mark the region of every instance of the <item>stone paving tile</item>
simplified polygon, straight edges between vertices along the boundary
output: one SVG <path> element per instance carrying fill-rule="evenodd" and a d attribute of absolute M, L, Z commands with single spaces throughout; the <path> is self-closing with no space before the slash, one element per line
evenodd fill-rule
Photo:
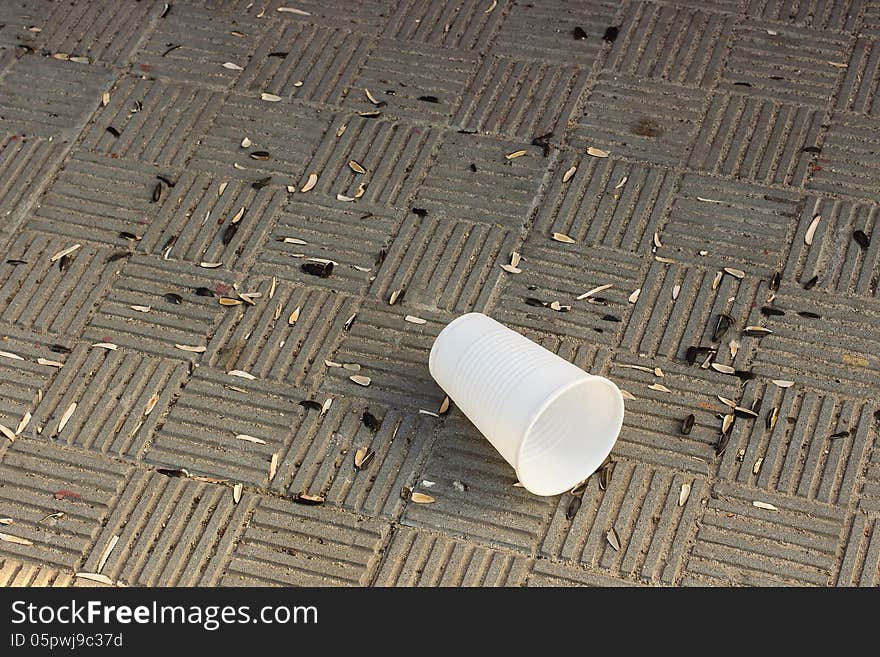
<path fill-rule="evenodd" d="M 877 586 L 880 582 L 880 337 L 880 244 L 876 154 L 880 131 L 880 8 L 869 0 L 497 0 L 354 0 L 350 2 L 214 0 L 143 2 L 17 0 L 0 4 L 0 514 L 0 586 L 100 586 L 74 573 L 98 572 L 123 585 L 627 586 L 758 585 Z M 487 313 L 587 371 L 612 378 L 626 393 L 626 415 L 607 482 L 591 477 L 581 496 L 536 497 L 516 485 L 516 473 L 454 406 L 440 415 L 445 395 L 428 373 L 427 354 L 442 326 L 469 310 Z M 724 433 L 731 402 L 743 409 Z M 413 502 L 413 491 L 432 496 L 432 504 Z M 520 273 L 504 270 L 517 253 Z"/>

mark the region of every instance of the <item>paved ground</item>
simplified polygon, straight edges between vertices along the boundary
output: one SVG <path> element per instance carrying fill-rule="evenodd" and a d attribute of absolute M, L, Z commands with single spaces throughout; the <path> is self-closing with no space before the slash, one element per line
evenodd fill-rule
<path fill-rule="evenodd" d="M 0 439 L 0 584 L 98 584 L 77 572 L 131 585 L 343 584 L 406 585 L 878 585 L 880 581 L 880 455 L 877 390 L 880 383 L 880 190 L 880 5 L 869 0 L 721 0 L 662 2 L 218 0 L 183 2 L 0 0 L 0 422 L 15 439 Z M 595 373 L 610 377 L 629 393 L 626 419 L 606 488 L 593 476 L 577 508 L 570 495 L 539 499 L 514 486 L 515 475 L 456 409 L 435 418 L 444 396 L 426 372 L 428 346 L 445 323 L 469 309 L 486 312 Z M 722 417 L 732 412 L 719 395 L 746 409 L 722 438 Z M 522 254 L 521 274 L 504 271 L 513 251 Z M 432 495 L 433 504 L 414 504 L 408 490 Z M 301 494 L 326 498 L 321 506 L 305 506 Z M 591 301 L 575 297 L 608 283 Z M 680 430 L 689 413 L 696 417 L 689 435 Z"/>

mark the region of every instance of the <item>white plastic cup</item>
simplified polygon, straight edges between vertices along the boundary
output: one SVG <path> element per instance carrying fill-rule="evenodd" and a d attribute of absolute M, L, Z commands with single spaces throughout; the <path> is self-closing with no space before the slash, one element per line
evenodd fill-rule
<path fill-rule="evenodd" d="M 611 451 L 622 427 L 624 408 L 622 393 L 614 383 L 603 377 L 592 375 L 482 313 L 468 313 L 454 320 L 443 329 L 434 342 L 429 357 L 429 372 L 450 398 L 514 469 L 524 488 L 537 495 L 556 495 L 569 490 L 597 470 Z"/>

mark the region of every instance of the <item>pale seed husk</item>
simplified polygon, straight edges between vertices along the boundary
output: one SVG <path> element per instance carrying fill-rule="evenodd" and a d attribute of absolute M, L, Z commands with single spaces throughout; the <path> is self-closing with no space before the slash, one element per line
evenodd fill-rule
<path fill-rule="evenodd" d="M 111 97 L 109 92 L 104 92 L 102 95 L 102 106 L 106 107 L 109 104 Z"/>
<path fill-rule="evenodd" d="M 615 551 L 620 551 L 621 547 L 620 540 L 616 531 L 613 527 L 606 533 L 606 538 L 608 542 Z"/>
<path fill-rule="evenodd" d="M 60 419 L 57 432 L 60 434 L 72 416 L 75 411 L 77 406 L 77 402 L 72 402 L 68 407 Z"/>
<path fill-rule="evenodd" d="M 364 91 L 366 96 L 371 103 L 378 106 L 382 105 L 382 101 L 380 101 L 373 96 L 369 89 L 365 88 Z"/>
<path fill-rule="evenodd" d="M 766 502 L 760 501 L 753 501 L 753 506 L 761 509 L 778 511 L 778 507 L 772 504 Z"/>
<path fill-rule="evenodd" d="M 403 293 L 405 289 L 401 288 L 393 291 L 389 297 L 389 305 L 394 305 Z"/>
<path fill-rule="evenodd" d="M 794 381 L 786 380 L 771 380 L 772 383 L 781 388 L 788 388 L 794 385 Z"/>
<path fill-rule="evenodd" d="M 434 497 L 426 494 L 417 492 L 413 492 L 410 497 L 411 501 L 415 503 L 422 504 L 430 504 L 436 501 Z"/>
<path fill-rule="evenodd" d="M 641 292 L 641 288 L 637 288 L 630 296 L 629 294 L 628 301 L 631 303 L 636 303 L 639 297 Z"/>
<path fill-rule="evenodd" d="M 153 410 L 158 402 L 159 396 L 158 394 L 154 394 L 148 401 L 144 413 L 145 417 L 149 415 Z"/>
<path fill-rule="evenodd" d="M 764 458 L 763 457 L 759 457 L 755 462 L 753 466 L 752 471 L 754 475 L 758 475 L 760 470 L 763 463 Z"/>
<path fill-rule="evenodd" d="M 243 300 L 229 297 L 221 297 L 217 300 L 219 304 L 225 306 L 237 306 L 243 304 Z"/>
<path fill-rule="evenodd" d="M 737 402 L 733 400 L 726 398 L 722 396 L 718 395 L 717 398 L 724 404 L 729 407 L 734 408 L 737 406 Z"/>
<path fill-rule="evenodd" d="M 218 197 L 222 197 L 229 183 L 227 182 L 223 182 L 219 185 L 218 190 Z"/>
<path fill-rule="evenodd" d="M 510 160 L 515 159 L 523 156 L 527 156 L 528 152 L 525 150 L 519 150 L 512 152 L 505 155 L 506 160 Z"/>
<path fill-rule="evenodd" d="M 336 135 L 337 139 L 343 135 L 347 128 L 347 124 L 343 124 L 337 129 Z"/>
<path fill-rule="evenodd" d="M 734 374 L 736 370 L 732 367 L 727 365 L 716 363 L 711 363 L 711 368 L 721 373 L 726 374 Z"/>
<path fill-rule="evenodd" d="M 427 321 L 421 318 L 414 316 L 410 315 L 406 315 L 404 319 L 408 322 L 413 324 L 422 325 L 427 323 Z"/>
<path fill-rule="evenodd" d="M 623 389 L 621 389 L 621 393 L 622 397 L 626 400 L 630 400 L 631 401 L 636 400 L 636 397 L 629 392 Z"/>
<path fill-rule="evenodd" d="M 745 271 L 738 269 L 729 267 L 725 267 L 723 271 L 728 274 L 738 279 L 743 279 L 745 276 Z"/>
<path fill-rule="evenodd" d="M 350 380 L 360 386 L 367 387 L 371 384 L 371 378 L 366 376 L 360 375 L 353 375 L 349 377 Z"/>
<path fill-rule="evenodd" d="M 778 407 L 773 407 L 767 416 L 765 424 L 766 428 L 771 431 L 773 430 L 778 420 Z"/>
<path fill-rule="evenodd" d="M 222 67 L 229 70 L 240 71 L 245 70 L 241 66 L 232 62 L 226 62 L 222 64 Z"/>
<path fill-rule="evenodd" d="M 199 266 L 203 268 L 217 268 L 221 267 L 223 263 L 221 262 L 211 262 L 203 261 L 199 263 Z"/>
<path fill-rule="evenodd" d="M 821 220 L 821 215 L 816 215 L 813 219 L 808 228 L 805 234 L 804 239 L 805 244 L 809 246 L 812 245 L 816 230 Z"/>
<path fill-rule="evenodd" d="M 244 215 L 246 209 L 243 205 L 236 213 L 233 217 L 231 221 L 232 225 L 237 223 L 241 220 Z"/>
<path fill-rule="evenodd" d="M 81 248 L 81 244 L 77 243 L 72 246 L 62 250 L 54 254 L 49 260 L 53 263 L 65 256 L 70 254 Z"/>
<path fill-rule="evenodd" d="M 113 580 L 107 576 L 98 573 L 79 572 L 75 573 L 75 577 L 92 581 L 108 585 L 113 585 Z"/>
<path fill-rule="evenodd" d="M 673 301 L 677 300 L 678 297 L 680 293 L 681 287 L 680 283 L 673 286 L 672 293 L 672 297 Z"/>
<path fill-rule="evenodd" d="M 99 574 L 102 570 L 119 540 L 119 535 L 113 535 L 102 553 L 95 572 Z"/>
<path fill-rule="evenodd" d="M 0 517 L 0 525 L 6 525 L 6 526 L 10 525 L 14 523 L 14 521 L 12 518 L 8 518 Z"/>
<path fill-rule="evenodd" d="M 227 375 L 233 376 L 241 378 L 248 380 L 255 380 L 256 378 L 255 376 L 243 370 L 235 369 L 227 372 Z"/>
<path fill-rule="evenodd" d="M 5 357 L 10 359 L 23 361 L 26 360 L 22 357 L 16 354 L 9 352 L 4 351 L 0 351 L 0 357 Z"/>
<path fill-rule="evenodd" d="M 773 331 L 767 328 L 761 326 L 751 325 L 750 326 L 746 326 L 743 330 L 744 333 L 751 336 L 759 337 L 767 335 L 772 334 Z"/>
<path fill-rule="evenodd" d="M 289 7 L 280 7 L 275 10 L 280 13 L 289 13 L 297 15 L 306 16 L 306 17 L 311 16 L 311 13 L 297 8 Z"/>
<path fill-rule="evenodd" d="M 724 272 L 721 271 L 717 272 L 712 285 L 712 289 L 715 290 L 717 289 L 723 277 L 723 273 Z"/>
<path fill-rule="evenodd" d="M 625 185 L 628 180 L 628 176 L 623 176 L 620 181 L 616 184 L 614 188 L 615 190 L 620 189 Z"/>
<path fill-rule="evenodd" d="M 178 349 L 184 351 L 194 353 L 202 353 L 206 351 L 206 346 L 197 346 L 178 344 L 173 345 Z"/>
<path fill-rule="evenodd" d="M 288 325 L 292 326 L 296 323 L 299 318 L 301 311 L 301 306 L 297 306 L 292 313 L 288 316 Z"/>
<path fill-rule="evenodd" d="M 343 202 L 353 202 L 356 198 L 339 193 L 335 196 L 337 200 Z"/>
<path fill-rule="evenodd" d="M 301 194 L 307 192 L 311 190 L 316 186 L 318 179 L 318 174 L 314 173 L 310 173 L 306 182 L 300 190 Z"/>
<path fill-rule="evenodd" d="M 16 429 L 15 434 L 16 436 L 21 434 L 23 430 L 27 427 L 32 417 L 31 413 L 28 410 L 23 416 Z"/>
<path fill-rule="evenodd" d="M 672 391 L 668 388 L 665 386 L 661 384 L 653 384 L 649 386 L 648 387 L 648 388 L 653 390 L 662 392 L 671 393 Z"/>
<path fill-rule="evenodd" d="M 247 137 L 244 137 L 240 143 L 241 148 L 248 148 L 252 145 L 252 141 Z"/>
<path fill-rule="evenodd" d="M 450 405 L 450 399 L 447 395 L 442 402 L 438 410 L 438 415 L 442 415 L 448 412 Z"/>
<path fill-rule="evenodd" d="M 586 299 L 593 296 L 598 293 L 613 287 L 613 284 L 605 284 L 596 287 L 581 295 L 577 297 L 577 300 L 581 300 Z"/>
<path fill-rule="evenodd" d="M 737 354 L 740 347 L 740 343 L 734 340 L 729 342 L 729 348 L 732 360 Z"/>
<path fill-rule="evenodd" d="M 263 445 L 267 444 L 265 440 L 252 436 L 245 434 L 236 434 L 235 439 L 253 443 L 255 444 L 259 444 Z"/>
<path fill-rule="evenodd" d="M 364 169 L 362 165 L 355 160 L 349 160 L 348 165 L 350 169 L 356 173 L 361 174 L 366 174 L 366 170 Z"/>
<path fill-rule="evenodd" d="M 655 247 L 659 248 L 663 247 L 658 233 L 654 231 L 653 239 L 653 243 Z"/>
<path fill-rule="evenodd" d="M 608 157 L 611 153 L 608 151 L 593 147 L 589 147 L 586 152 L 589 155 L 593 157 L 604 158 Z"/>
<path fill-rule="evenodd" d="M 419 409 L 419 413 L 422 414 L 437 418 L 439 418 L 439 414 L 433 411 L 425 410 L 427 409 Z"/>
<path fill-rule="evenodd" d="M 93 343 L 90 347 L 97 348 L 103 348 L 112 351 L 119 349 L 117 345 L 113 343 L 103 342 L 98 343 Z"/>
<path fill-rule="evenodd" d="M 278 464 L 278 453 L 274 453 L 271 458 L 269 468 L 268 478 L 268 482 L 271 483 L 275 477 L 277 472 Z"/>
<path fill-rule="evenodd" d="M 553 233 L 551 237 L 554 240 L 559 242 L 572 244 L 576 241 L 569 236 L 565 234 L 559 233 Z"/>
<path fill-rule="evenodd" d="M 282 100 L 281 97 L 274 94 L 263 92 L 261 95 L 261 100 L 269 102 L 278 102 Z"/>
<path fill-rule="evenodd" d="M 691 490 L 691 483 L 683 483 L 681 486 L 678 503 L 678 507 L 683 507 L 687 501 L 689 497 Z"/>
<path fill-rule="evenodd" d="M 243 484 L 238 483 L 233 486 L 233 500 L 234 504 L 238 504 L 241 500 L 243 489 Z"/>
<path fill-rule="evenodd" d="M 9 441 L 14 442 L 17 435 L 9 428 L 4 425 L 0 424 L 0 434 L 6 437 Z"/>
<path fill-rule="evenodd" d="M 324 416 L 329 410 L 333 402 L 333 398 L 327 398 L 323 404 L 321 410 L 320 416 Z"/>
<path fill-rule="evenodd" d="M 577 166 L 572 166 L 563 174 L 562 181 L 564 183 L 566 183 L 573 177 L 577 170 Z"/>
<path fill-rule="evenodd" d="M 22 538 L 3 533 L 0 533 L 0 541 L 26 546 L 32 546 L 33 542 L 27 539 Z"/>
<path fill-rule="evenodd" d="M 333 368 L 341 368 L 343 364 L 328 360 L 325 359 L 324 362 L 325 366 Z"/>
<path fill-rule="evenodd" d="M 509 273 L 514 274 L 518 274 L 523 273 L 521 269 L 509 264 L 501 264 L 500 267 Z"/>
<path fill-rule="evenodd" d="M 38 358 L 37 363 L 41 365 L 55 367 L 59 368 L 63 367 L 63 363 L 56 361 L 48 359 L 42 358 Z"/>
<path fill-rule="evenodd" d="M 131 305 L 130 308 L 135 311 L 145 313 L 149 313 L 151 310 L 151 306 L 135 305 Z"/>

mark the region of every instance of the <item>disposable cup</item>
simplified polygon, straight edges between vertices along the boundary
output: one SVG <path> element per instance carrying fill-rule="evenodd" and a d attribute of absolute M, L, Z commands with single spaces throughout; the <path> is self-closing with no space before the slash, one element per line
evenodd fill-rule
<path fill-rule="evenodd" d="M 606 378 L 590 374 L 482 313 L 467 313 L 450 322 L 436 338 L 429 355 L 429 372 L 450 398 L 514 469 L 523 487 L 537 495 L 555 495 L 568 490 L 597 470 L 613 448 L 622 426 L 624 411 L 623 397 L 617 386 Z"/>

